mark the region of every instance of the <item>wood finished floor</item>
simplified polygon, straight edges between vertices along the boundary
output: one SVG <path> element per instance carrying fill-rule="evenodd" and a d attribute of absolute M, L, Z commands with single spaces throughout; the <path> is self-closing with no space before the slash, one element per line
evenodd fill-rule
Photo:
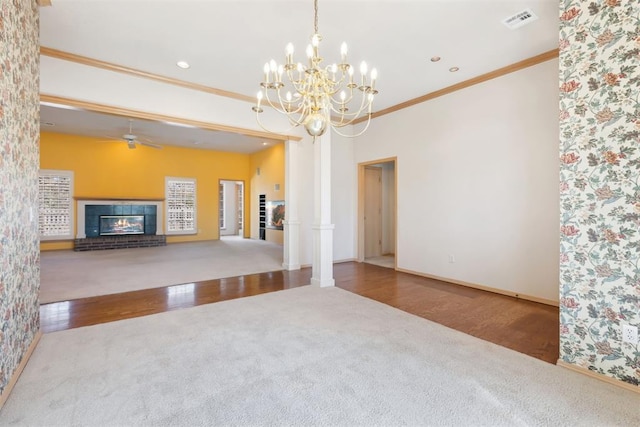
<path fill-rule="evenodd" d="M 399 272 L 394 270 L 364 263 L 349 262 L 334 265 L 336 286 L 477 337 L 551 363 L 557 362 L 559 351 L 559 308 Z M 199 282 L 47 304 L 40 306 L 41 329 L 45 333 L 114 321 L 270 292 L 302 286 L 308 284 L 311 276 L 311 268 L 305 268 L 298 271 L 280 271 Z"/>

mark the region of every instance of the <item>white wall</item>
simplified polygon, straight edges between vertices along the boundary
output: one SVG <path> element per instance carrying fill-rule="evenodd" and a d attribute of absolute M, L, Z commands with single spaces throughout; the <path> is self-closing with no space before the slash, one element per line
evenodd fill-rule
<path fill-rule="evenodd" d="M 357 206 L 357 168 L 354 164 L 354 139 L 342 137 L 332 132 L 332 157 L 331 161 L 332 171 L 332 220 L 334 224 L 333 258 L 337 261 L 351 260 L 356 258 L 356 246 Z"/>
<path fill-rule="evenodd" d="M 332 222 L 335 226 L 333 241 L 333 257 L 334 261 L 353 260 L 356 256 L 356 243 L 355 238 L 357 203 L 357 169 L 354 163 L 354 141 L 350 138 L 344 138 L 332 132 L 331 137 L 332 152 L 331 161 L 332 197 Z M 306 137 L 299 143 L 300 178 L 299 193 L 300 244 L 300 264 L 304 266 L 312 265 L 312 228 L 314 217 L 314 154 L 313 143 L 310 137 Z"/>
<path fill-rule="evenodd" d="M 355 141 L 355 163 L 397 156 L 398 202 L 397 264 L 399 268 L 556 301 L 558 297 L 558 231 L 559 227 L 558 180 L 558 91 L 557 87 L 558 61 L 552 60 L 373 120 L 369 130 Z M 449 263 L 449 255 L 455 256 L 455 263 Z"/>
<path fill-rule="evenodd" d="M 314 197 L 313 193 L 314 185 L 314 155 L 313 144 L 311 138 L 307 136 L 299 142 L 298 159 L 300 163 L 299 172 L 298 199 L 299 203 L 298 210 L 300 225 L 300 246 L 299 261 L 302 266 L 307 266 L 312 264 L 312 248 L 313 240 L 312 227 L 314 216 Z"/>

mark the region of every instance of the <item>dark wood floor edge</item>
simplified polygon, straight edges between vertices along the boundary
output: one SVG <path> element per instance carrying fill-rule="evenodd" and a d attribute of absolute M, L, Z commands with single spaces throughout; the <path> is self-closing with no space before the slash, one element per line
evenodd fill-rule
<path fill-rule="evenodd" d="M 9 397 L 10 394 L 31 357 L 41 338 L 43 334 L 41 330 L 38 330 L 33 339 L 22 359 L 18 366 L 12 375 L 7 385 L 0 396 L 0 411 Z"/>
<path fill-rule="evenodd" d="M 557 301 L 525 294 L 518 293 L 506 290 L 468 282 L 420 272 L 401 268 L 395 268 L 396 271 L 445 282 L 472 288 L 485 291 L 507 296 L 556 307 L 559 307 L 559 302 Z"/>
<path fill-rule="evenodd" d="M 63 303 L 63 302 L 78 303 L 117 295 L 128 294 L 141 294 L 154 289 L 165 289 L 177 286 L 181 286 L 191 284 L 199 285 L 211 282 L 236 279 L 249 276 L 274 273 L 279 273 L 281 272 L 285 274 L 305 269 L 308 267 L 301 267 L 300 269 L 292 270 L 282 269 L 263 271 L 265 272 L 243 274 L 235 276 L 230 276 L 213 279 L 203 280 L 199 281 L 185 282 L 168 285 L 155 286 L 128 291 L 83 297 L 73 298 L 64 300 L 45 302 L 47 303 L 40 302 L 40 307 L 44 307 L 49 305 Z"/>
<path fill-rule="evenodd" d="M 577 373 L 583 375 L 590 377 L 627 390 L 640 394 L 640 387 L 632 385 L 605 375 L 595 372 L 589 370 L 564 361 L 562 359 L 558 359 L 556 363 L 557 366 L 564 368 Z"/>

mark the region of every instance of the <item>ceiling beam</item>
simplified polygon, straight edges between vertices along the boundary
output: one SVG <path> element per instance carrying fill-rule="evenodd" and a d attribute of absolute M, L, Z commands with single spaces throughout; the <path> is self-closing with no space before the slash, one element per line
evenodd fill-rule
<path fill-rule="evenodd" d="M 112 106 L 57 96 L 44 94 L 40 94 L 40 101 L 56 105 L 71 107 L 83 110 L 108 114 L 125 117 L 180 124 L 213 131 L 229 132 L 239 134 L 246 136 L 281 141 L 300 141 L 302 138 L 298 136 L 272 133 L 243 128 L 232 126 L 199 121 L 154 113 Z"/>

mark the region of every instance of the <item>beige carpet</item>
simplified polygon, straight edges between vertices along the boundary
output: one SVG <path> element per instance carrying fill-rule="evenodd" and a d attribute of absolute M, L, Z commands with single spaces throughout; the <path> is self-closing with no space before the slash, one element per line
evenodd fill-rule
<path fill-rule="evenodd" d="M 306 286 L 292 289 L 117 322 L 45 334 L 0 413 L 0 425 L 9 426 L 485 426 L 640 426 L 637 394 L 481 340 L 340 289 Z"/>
<path fill-rule="evenodd" d="M 81 252 L 67 251 L 50 251 L 41 253 L 41 276 L 40 303 L 46 303 L 186 283 L 269 271 L 282 270 L 283 250 L 282 246 L 264 241 L 230 237 L 217 241 L 171 244 L 164 247 Z"/>

